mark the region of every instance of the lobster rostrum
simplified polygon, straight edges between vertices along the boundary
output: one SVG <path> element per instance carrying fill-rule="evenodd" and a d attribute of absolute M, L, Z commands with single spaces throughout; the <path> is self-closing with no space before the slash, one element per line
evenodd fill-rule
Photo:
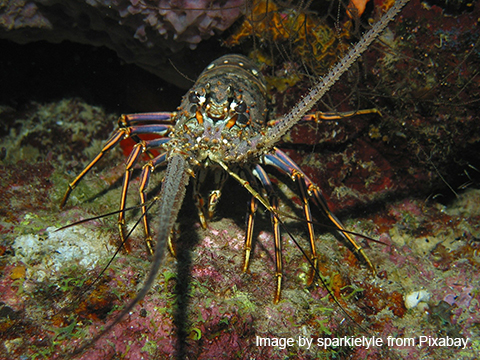
<path fill-rule="evenodd" d="M 143 287 L 117 318 L 98 335 L 91 343 L 107 332 L 127 314 L 146 294 L 154 282 L 167 246 L 173 249 L 170 236 L 184 197 L 189 178 L 193 178 L 194 196 L 202 226 L 206 227 L 207 220 L 212 217 L 221 195 L 222 187 L 227 177 L 231 176 L 251 194 L 251 200 L 247 212 L 244 272 L 248 267 L 251 253 L 255 212 L 259 203 L 270 212 L 275 244 L 275 268 L 276 286 L 274 302 L 280 301 L 282 282 L 282 248 L 280 231 L 281 223 L 278 214 L 278 199 L 275 195 L 266 168 L 270 166 L 288 176 L 297 184 L 307 225 L 310 243 L 309 259 L 313 269 L 310 278 L 312 282 L 317 266 L 317 257 L 313 224 L 310 207 L 312 203 L 323 212 L 335 229 L 336 235 L 351 245 L 354 250 L 374 272 L 374 267 L 362 249 L 329 209 L 321 191 L 289 157 L 275 145 L 290 128 L 301 120 L 318 120 L 318 116 L 306 115 L 312 107 L 356 60 L 409 0 L 399 0 L 362 38 L 325 77 L 319 80 L 306 96 L 302 98 L 290 112 L 278 120 L 269 121 L 265 80 L 253 63 L 243 55 L 226 55 L 214 61 L 203 71 L 194 85 L 184 97 L 176 113 L 147 113 L 122 115 L 119 120 L 119 127 L 106 143 L 101 151 L 69 185 L 62 202 L 64 207 L 71 192 L 91 168 L 110 150 L 122 140 L 129 137 L 137 142 L 126 161 L 118 223 L 123 244 L 127 239 L 124 229 L 127 194 L 133 169 L 145 152 L 151 158 L 143 166 L 140 178 L 139 192 L 147 247 L 152 256 L 152 266 Z M 160 204 L 157 214 L 160 225 L 153 236 L 147 219 L 147 188 L 152 172 L 166 168 L 160 195 Z M 141 140 L 141 134 L 158 134 L 159 138 L 152 140 Z M 213 179 L 205 197 L 202 190 L 206 179 Z"/>

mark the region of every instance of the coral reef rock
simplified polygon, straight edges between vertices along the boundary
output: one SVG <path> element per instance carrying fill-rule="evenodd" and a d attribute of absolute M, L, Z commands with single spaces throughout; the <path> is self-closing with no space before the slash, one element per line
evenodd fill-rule
<path fill-rule="evenodd" d="M 11 0 L 3 2 L 0 8 L 0 37 L 24 44 L 33 41 L 44 40 L 57 43 L 65 40 L 98 46 L 105 46 L 116 51 L 120 58 L 129 63 L 134 63 L 161 77 L 182 87 L 189 87 L 190 83 L 178 72 L 164 70 L 171 67 L 168 58 L 173 57 L 173 62 L 179 62 L 178 68 L 182 69 L 188 56 L 174 55 L 184 48 L 194 49 L 201 41 L 227 29 L 245 13 L 245 0 L 204 0 L 200 1 L 178 0 L 173 1 L 107 0 L 76 0 L 67 2 L 55 0 Z"/>

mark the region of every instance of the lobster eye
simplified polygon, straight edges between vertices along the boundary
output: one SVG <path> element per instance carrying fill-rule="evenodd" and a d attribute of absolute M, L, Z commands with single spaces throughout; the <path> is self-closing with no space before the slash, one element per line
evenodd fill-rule
<path fill-rule="evenodd" d="M 238 113 L 244 113 L 246 111 L 246 107 L 247 107 L 245 103 L 245 102 L 241 101 L 243 102 L 241 102 L 235 107 L 235 111 Z"/>
<path fill-rule="evenodd" d="M 245 114 L 241 113 L 237 115 L 239 116 L 238 117 L 236 122 L 238 123 L 236 124 L 240 124 L 244 125 L 247 124 L 249 120 L 247 116 Z"/>
<path fill-rule="evenodd" d="M 200 101 L 199 94 L 198 96 L 197 92 L 192 92 L 188 95 L 188 99 L 190 103 L 199 103 Z"/>

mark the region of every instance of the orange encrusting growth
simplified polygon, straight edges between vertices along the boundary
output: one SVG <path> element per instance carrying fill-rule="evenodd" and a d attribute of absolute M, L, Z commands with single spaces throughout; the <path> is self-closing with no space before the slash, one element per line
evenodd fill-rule
<path fill-rule="evenodd" d="M 255 37 L 262 42 L 269 42 L 279 44 L 288 42 L 294 58 L 299 59 L 316 72 L 322 73 L 332 66 L 342 54 L 346 52 L 349 47 L 349 42 L 342 39 L 349 39 L 352 26 L 350 20 L 340 26 L 340 31 L 332 30 L 327 22 L 319 16 L 296 9 L 282 8 L 272 1 L 260 0 L 251 7 L 251 15 L 247 17 L 237 31 L 226 40 L 225 45 L 230 46 L 238 45 L 245 39 L 249 37 Z M 254 52 L 254 56 L 263 57 L 262 53 Z"/>

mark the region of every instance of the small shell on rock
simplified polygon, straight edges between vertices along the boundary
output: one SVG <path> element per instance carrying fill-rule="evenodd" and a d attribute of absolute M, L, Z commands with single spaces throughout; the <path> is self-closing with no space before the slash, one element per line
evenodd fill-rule
<path fill-rule="evenodd" d="M 419 290 L 421 291 L 415 291 L 411 292 L 405 296 L 404 300 L 406 309 L 410 309 L 415 307 L 421 302 L 425 302 L 429 300 L 431 295 L 428 291 L 424 290 Z"/>

